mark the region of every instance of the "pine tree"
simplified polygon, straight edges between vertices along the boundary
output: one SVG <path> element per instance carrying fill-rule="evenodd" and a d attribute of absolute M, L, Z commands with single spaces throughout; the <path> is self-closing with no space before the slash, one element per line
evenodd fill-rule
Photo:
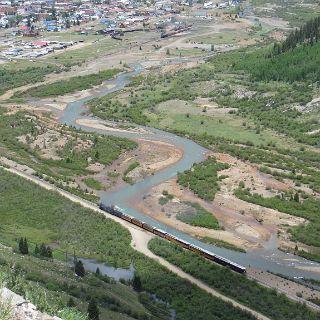
<path fill-rule="evenodd" d="M 95 271 L 96 275 L 101 275 L 101 273 L 99 267 L 97 267 L 96 272 Z"/>
<path fill-rule="evenodd" d="M 19 243 L 18 247 L 19 245 L 19 251 L 22 255 L 23 254 L 23 250 L 24 244 L 23 238 L 20 238 Z"/>
<path fill-rule="evenodd" d="M 47 249 L 45 245 L 44 244 L 43 242 L 40 246 L 40 256 L 45 257 L 47 256 Z"/>
<path fill-rule="evenodd" d="M 72 308 L 76 307 L 76 304 L 72 297 L 71 296 L 67 303 L 67 307 Z"/>
<path fill-rule="evenodd" d="M 29 253 L 27 239 L 25 238 L 20 238 L 19 243 L 19 251 L 20 253 L 25 255 Z"/>
<path fill-rule="evenodd" d="M 85 270 L 83 264 L 81 260 L 77 260 L 79 261 L 76 261 L 75 266 L 75 272 L 78 276 L 83 277 L 85 276 Z"/>
<path fill-rule="evenodd" d="M 89 303 L 88 308 L 88 318 L 94 320 L 99 320 L 99 309 L 97 304 L 94 298 L 92 298 Z"/>
<path fill-rule="evenodd" d="M 27 239 L 25 237 L 24 240 L 24 246 L 23 244 L 24 250 L 24 254 L 28 254 L 29 252 Z"/>
<path fill-rule="evenodd" d="M 40 251 L 38 245 L 36 244 L 34 251 L 34 255 L 38 256 L 39 254 L 40 256 Z"/>
<path fill-rule="evenodd" d="M 135 272 L 132 284 L 134 290 L 138 292 L 140 292 L 142 289 L 141 278 L 140 280 L 139 274 L 138 276 Z"/>
<path fill-rule="evenodd" d="M 299 202 L 299 194 L 296 192 L 294 196 L 294 201 Z"/>
<path fill-rule="evenodd" d="M 51 247 L 47 246 L 46 255 L 47 253 L 46 257 L 51 258 L 53 258 L 52 250 Z"/>

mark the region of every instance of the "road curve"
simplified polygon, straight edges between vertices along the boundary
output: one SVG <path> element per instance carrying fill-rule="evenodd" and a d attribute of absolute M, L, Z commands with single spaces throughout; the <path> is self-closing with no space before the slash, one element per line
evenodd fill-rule
<path fill-rule="evenodd" d="M 93 203 L 81 198 L 40 179 L 35 176 L 29 174 L 18 170 L 12 167 L 8 168 L 0 166 L 3 169 L 35 183 L 40 186 L 48 190 L 52 190 L 57 192 L 64 197 L 85 207 L 100 213 L 104 214 L 106 218 L 112 219 L 128 229 L 131 234 L 132 238 L 131 246 L 136 250 L 153 259 L 168 269 L 182 278 L 187 280 L 213 296 L 230 303 L 235 307 L 240 308 L 241 310 L 249 312 L 259 320 L 271 320 L 271 319 L 247 307 L 228 297 L 221 294 L 209 286 L 183 271 L 162 258 L 156 255 L 149 250 L 148 245 L 149 240 L 155 236 L 135 226 L 130 223 L 115 216 L 108 214 L 100 209 Z"/>

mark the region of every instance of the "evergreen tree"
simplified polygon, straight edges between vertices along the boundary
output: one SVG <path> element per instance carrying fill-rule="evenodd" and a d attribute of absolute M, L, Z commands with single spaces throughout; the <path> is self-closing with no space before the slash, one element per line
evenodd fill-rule
<path fill-rule="evenodd" d="M 40 256 L 40 251 L 38 245 L 36 244 L 34 251 L 34 255 L 38 256 L 39 254 Z"/>
<path fill-rule="evenodd" d="M 27 239 L 25 237 L 24 239 L 24 254 L 28 254 L 29 252 Z"/>
<path fill-rule="evenodd" d="M 44 244 L 43 242 L 40 246 L 40 250 L 39 248 L 40 252 L 40 256 L 45 257 L 47 256 L 47 249 L 45 245 Z"/>
<path fill-rule="evenodd" d="M 19 243 L 19 251 L 20 253 L 25 255 L 29 253 L 27 239 L 25 238 L 20 238 Z"/>
<path fill-rule="evenodd" d="M 101 273 L 99 267 L 97 267 L 96 272 L 95 271 L 96 275 L 101 275 Z"/>
<path fill-rule="evenodd" d="M 299 202 L 299 194 L 296 192 L 294 196 L 294 201 Z"/>
<path fill-rule="evenodd" d="M 134 290 L 138 292 L 140 292 L 142 289 L 141 278 L 140 280 L 139 274 L 138 276 L 136 272 L 134 275 L 134 276 L 132 284 Z"/>
<path fill-rule="evenodd" d="M 77 260 L 75 264 L 75 272 L 78 276 L 83 277 L 85 276 L 85 270 L 83 264 L 81 260 Z"/>
<path fill-rule="evenodd" d="M 18 247 L 19 245 L 19 251 L 22 255 L 23 254 L 23 250 L 24 244 L 23 238 L 20 238 L 19 243 Z"/>
<path fill-rule="evenodd" d="M 47 253 L 46 257 L 51 258 L 53 258 L 52 250 L 51 247 L 47 246 L 46 255 Z"/>
<path fill-rule="evenodd" d="M 76 304 L 72 297 L 71 296 L 67 303 L 67 307 L 72 308 L 76 307 Z"/>
<path fill-rule="evenodd" d="M 97 304 L 94 298 L 92 298 L 89 303 L 88 308 L 88 318 L 94 320 L 99 320 L 99 309 Z"/>

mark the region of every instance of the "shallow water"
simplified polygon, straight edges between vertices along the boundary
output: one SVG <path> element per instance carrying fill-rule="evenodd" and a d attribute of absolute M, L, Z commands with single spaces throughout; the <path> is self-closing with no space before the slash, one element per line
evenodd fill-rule
<path fill-rule="evenodd" d="M 127 281 L 133 279 L 135 270 L 133 266 L 131 264 L 130 268 L 126 269 L 120 268 L 115 268 L 111 266 L 106 263 L 100 263 L 93 259 L 86 259 L 80 258 L 80 259 L 83 263 L 85 270 L 93 272 L 96 272 L 97 268 L 99 268 L 101 275 L 104 275 L 112 278 L 118 281 L 121 279 L 123 279 Z"/>
<path fill-rule="evenodd" d="M 87 111 L 85 103 L 94 98 L 102 96 L 122 89 L 130 83 L 130 78 L 138 74 L 143 70 L 142 66 L 136 65 L 133 71 L 121 74 L 114 79 L 106 82 L 95 95 L 69 103 L 63 113 L 60 119 L 61 123 L 74 126 L 85 131 L 109 135 L 113 135 L 121 137 L 146 139 L 170 143 L 184 150 L 183 158 L 177 162 L 147 178 L 133 185 L 127 185 L 116 191 L 112 192 L 100 192 L 101 201 L 106 204 L 114 204 L 122 208 L 127 213 L 154 226 L 162 229 L 189 242 L 218 254 L 235 262 L 247 267 L 252 266 L 260 269 L 277 273 L 292 277 L 303 277 L 316 279 L 320 279 L 320 274 L 304 270 L 300 270 L 294 267 L 300 266 L 307 267 L 320 266 L 320 264 L 315 263 L 294 255 L 281 252 L 277 248 L 277 241 L 276 236 L 271 238 L 264 249 L 242 253 L 229 250 L 202 243 L 198 240 L 184 233 L 163 224 L 145 215 L 130 207 L 131 199 L 139 199 L 144 192 L 150 188 L 175 176 L 179 172 L 189 169 L 193 163 L 201 161 L 205 159 L 205 154 L 207 150 L 194 142 L 185 138 L 166 132 L 157 129 L 139 126 L 149 131 L 143 134 L 112 131 L 97 129 L 76 124 L 76 119 L 96 119 L 96 118 L 82 115 Z M 114 86 L 110 89 L 106 89 L 110 85 Z"/>

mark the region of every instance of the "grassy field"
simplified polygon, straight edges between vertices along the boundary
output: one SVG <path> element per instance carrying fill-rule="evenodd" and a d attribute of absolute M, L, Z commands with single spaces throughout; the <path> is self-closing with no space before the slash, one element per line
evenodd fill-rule
<path fill-rule="evenodd" d="M 186 203 L 191 206 L 196 211 L 193 213 L 179 212 L 176 217 L 179 220 L 185 223 L 195 226 L 202 227 L 210 229 L 219 229 L 221 228 L 219 224 L 217 219 L 214 216 L 214 215 L 206 210 L 197 203 Z"/>
<path fill-rule="evenodd" d="M 18 98 L 35 97 L 39 98 L 61 96 L 70 93 L 92 88 L 93 87 L 99 85 L 103 82 L 110 79 L 123 70 L 117 69 L 111 69 L 107 70 L 101 71 L 95 74 L 88 74 L 90 75 L 72 77 L 67 80 L 62 80 L 48 84 L 35 87 L 22 92 L 17 92 L 14 94 L 14 98 Z"/>
<path fill-rule="evenodd" d="M 113 39 L 110 37 L 102 37 L 101 36 L 92 41 L 93 42 L 87 41 L 82 45 L 77 48 L 76 47 L 72 50 L 63 51 L 60 53 L 46 57 L 45 61 L 50 62 L 58 63 L 64 65 L 69 65 L 82 64 L 88 61 L 91 61 L 112 52 L 115 49 L 119 48 L 121 46 L 121 42 Z"/>
<path fill-rule="evenodd" d="M 99 215 L 67 200 L 55 193 L 46 191 L 41 188 L 2 170 L 1 171 L 1 190 L 0 194 L 1 200 L 0 210 L 1 214 L 1 242 L 10 246 L 14 246 L 18 238 L 23 235 L 34 242 L 52 244 L 58 249 L 72 252 L 74 249 L 78 256 L 88 257 L 87 256 L 105 260 L 112 264 L 116 265 L 129 266 L 131 260 L 130 255 L 119 256 L 119 252 L 126 252 L 130 242 L 130 235 L 127 231 L 111 220 L 105 219 L 103 215 Z M 116 236 L 118 240 L 115 244 L 113 240 Z M 90 234 L 93 228 L 97 231 Z M 43 198 L 43 202 L 38 200 Z"/>
<path fill-rule="evenodd" d="M 104 190 L 103 184 L 100 182 L 92 178 L 86 178 L 83 180 L 86 185 L 90 188 L 97 190 Z"/>

